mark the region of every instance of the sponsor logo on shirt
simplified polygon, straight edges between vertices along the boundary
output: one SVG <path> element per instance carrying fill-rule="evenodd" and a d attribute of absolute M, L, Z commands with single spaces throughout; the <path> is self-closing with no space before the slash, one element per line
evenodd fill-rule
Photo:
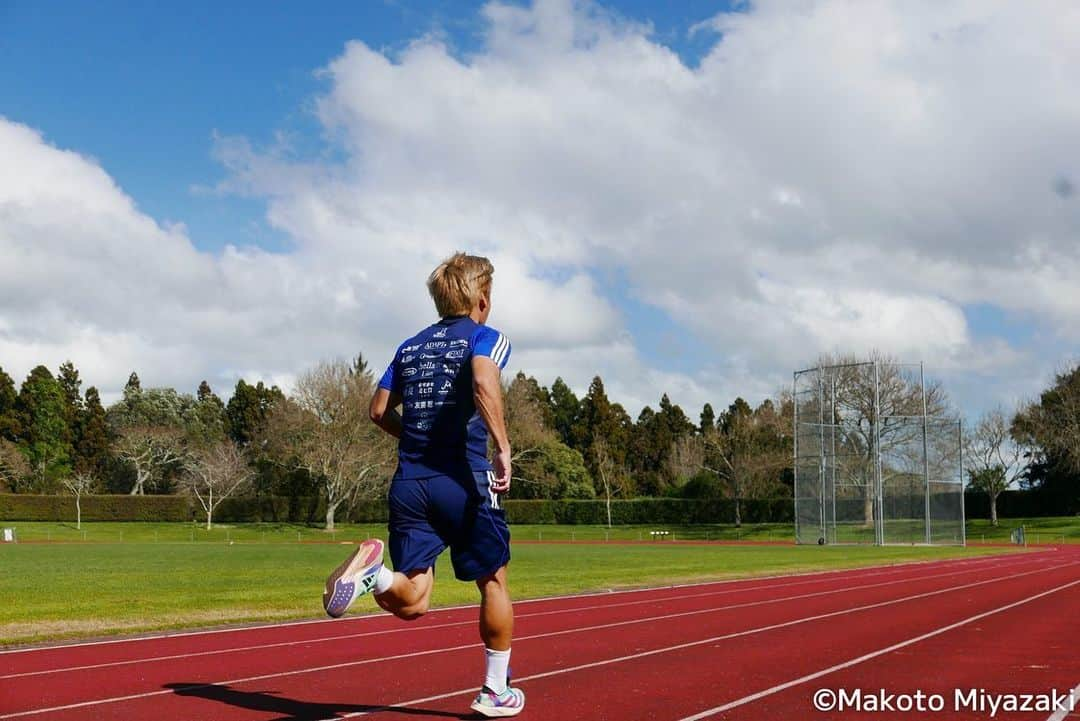
<path fill-rule="evenodd" d="M 458 349 L 456 350 L 451 350 L 447 352 L 445 357 L 448 359 L 463 359 L 465 352 L 463 349 Z"/>
<path fill-rule="evenodd" d="M 431 361 L 427 361 L 420 364 L 419 368 L 422 370 L 433 370 L 436 368 L 436 364 Z"/>
<path fill-rule="evenodd" d="M 448 374 L 452 376 L 456 375 L 458 371 L 458 366 L 452 364 L 442 363 L 442 369 L 443 373 Z"/>
<path fill-rule="evenodd" d="M 402 372 L 402 376 L 406 378 L 415 375 L 418 369 L 410 367 L 411 368 L 405 368 Z"/>
<path fill-rule="evenodd" d="M 434 381 L 428 382 L 422 382 L 418 384 L 418 391 L 419 395 L 429 395 L 433 394 L 434 390 Z"/>
<path fill-rule="evenodd" d="M 463 347 L 467 347 L 469 342 L 468 339 L 456 339 L 449 342 L 449 346 L 452 348 Z"/>
<path fill-rule="evenodd" d="M 404 353 L 410 353 L 420 349 L 421 345 L 417 344 L 415 345 L 407 346 L 402 349 Z"/>
<path fill-rule="evenodd" d="M 431 422 L 427 420 L 419 420 L 415 425 L 416 430 L 421 431 L 425 431 L 430 430 L 431 426 Z"/>
<path fill-rule="evenodd" d="M 410 385 L 405 388 L 404 392 L 404 396 L 407 397 L 413 396 L 415 393 L 415 386 Z"/>
<path fill-rule="evenodd" d="M 444 395 L 450 391 L 453 387 L 453 383 L 448 379 L 443 381 L 443 385 L 439 388 L 439 393 Z"/>
<path fill-rule="evenodd" d="M 416 355 L 406 355 L 402 357 L 401 362 L 403 363 L 407 363 L 415 359 Z"/>
<path fill-rule="evenodd" d="M 434 370 L 423 370 L 420 375 L 421 378 L 434 378 Z"/>
<path fill-rule="evenodd" d="M 445 338 L 447 335 L 447 329 L 443 328 L 435 332 L 432 337 L 437 338 Z"/>
<path fill-rule="evenodd" d="M 422 359 L 430 359 L 441 358 L 440 354 L 434 353 L 435 354 L 424 353 L 420 353 L 419 358 Z"/>
<path fill-rule="evenodd" d="M 448 343 L 445 341 L 434 341 L 426 343 L 423 347 L 427 350 L 438 349 L 442 349 L 447 347 Z"/>

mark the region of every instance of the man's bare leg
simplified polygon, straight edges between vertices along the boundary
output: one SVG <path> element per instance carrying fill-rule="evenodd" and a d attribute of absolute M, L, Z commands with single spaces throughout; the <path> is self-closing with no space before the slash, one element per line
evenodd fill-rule
<path fill-rule="evenodd" d="M 493 574 L 480 579 L 476 582 L 481 594 L 481 602 L 479 618 L 479 632 L 485 646 L 485 689 L 497 695 L 502 695 L 507 690 L 507 686 L 514 618 L 512 604 L 507 583 L 507 570 L 504 565 Z"/>
<path fill-rule="evenodd" d="M 480 579 L 476 582 L 481 594 L 481 603 L 479 623 L 480 635 L 486 648 L 497 651 L 506 651 L 510 649 L 514 623 L 513 610 L 507 582 L 507 570 L 504 565 L 493 574 Z"/>
<path fill-rule="evenodd" d="M 433 567 L 422 571 L 412 571 L 408 573 L 394 572 L 391 586 L 384 592 L 375 592 L 374 599 L 379 606 L 404 620 L 414 620 L 424 615 L 428 611 L 434 580 Z"/>

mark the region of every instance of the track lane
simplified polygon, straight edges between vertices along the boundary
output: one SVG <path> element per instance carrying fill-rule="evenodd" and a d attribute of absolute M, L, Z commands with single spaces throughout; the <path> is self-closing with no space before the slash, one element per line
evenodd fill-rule
<path fill-rule="evenodd" d="M 476 643 L 472 641 L 459 650 L 450 652 L 448 658 L 440 658 L 437 664 L 429 664 L 426 659 L 413 657 L 390 662 L 382 662 L 371 664 L 364 668 L 350 667 L 356 673 L 349 673 L 349 666 L 339 672 L 316 674 L 305 672 L 297 675 L 306 678 L 300 679 L 298 684 L 280 675 L 264 680 L 285 694 L 291 687 L 301 691 L 300 697 L 315 698 L 319 699 L 319 703 L 347 704 L 341 697 L 355 697 L 357 689 L 342 688 L 340 678 L 352 676 L 369 677 L 373 668 L 379 680 L 380 691 L 378 700 L 372 699 L 376 704 L 389 703 L 403 698 L 401 694 L 412 689 L 415 684 L 415 670 L 417 666 L 424 668 L 425 674 L 425 686 L 433 687 L 436 680 L 450 681 L 459 672 L 475 683 L 476 669 L 471 668 L 478 663 L 476 659 Z M 602 650 L 612 647 L 616 648 L 628 640 L 627 628 L 632 628 L 633 642 L 642 645 L 652 644 L 652 647 L 661 647 L 665 643 L 670 643 L 673 631 L 686 634 L 691 638 L 700 638 L 697 632 L 703 629 L 694 627 L 673 629 L 670 619 L 634 624 L 624 627 L 613 627 L 590 635 L 601 633 L 600 644 Z M 273 705 L 280 702 L 272 701 L 273 694 L 261 693 L 248 687 L 242 689 L 235 687 L 227 691 L 238 704 L 223 704 L 220 698 L 216 700 L 217 706 L 233 710 L 221 718 L 238 718 L 238 706 L 246 699 L 253 718 L 265 718 L 256 707 L 261 703 Z M 597 654 L 597 639 L 591 637 L 587 643 L 581 644 L 583 634 L 564 628 L 558 634 L 560 641 L 556 648 L 567 657 L 576 659 L 584 657 L 589 653 Z M 140 716 L 124 716 L 124 708 L 132 704 L 118 704 L 111 709 L 107 709 L 103 706 L 94 706 L 94 718 L 114 717 L 113 712 L 117 718 L 131 718 Z M 721 631 L 740 628 L 739 618 L 722 618 L 718 620 L 711 620 L 705 630 Z M 156 712 L 165 711 L 159 706 L 164 697 L 170 700 L 181 699 L 189 704 L 198 703 L 199 697 L 195 694 L 189 693 L 185 696 L 174 695 L 168 690 L 153 701 Z M 1033 567 L 1045 566 L 1053 557 L 1044 555 L 1039 556 L 1031 555 L 1023 557 L 1025 563 Z M 166 682 L 174 684 L 181 683 L 190 685 L 202 679 L 192 677 L 189 667 L 187 675 L 173 676 L 174 680 Z M 515 663 L 520 665 L 523 658 L 526 665 L 532 666 L 528 652 L 522 653 L 523 646 L 515 644 Z M 453 668 L 449 679 L 435 679 L 432 675 L 440 675 L 433 666 Z M 760 617 L 785 618 L 784 613 L 775 613 L 784 604 L 778 604 L 763 617 L 759 611 L 754 611 L 755 615 Z M 389 675 L 382 670 L 392 666 L 399 667 L 403 664 L 412 667 L 413 671 L 399 669 Z M 989 567 L 986 574 L 991 578 L 1003 573 Z M 524 648 L 532 647 L 527 635 L 519 638 L 519 642 L 526 641 Z M 575 617 L 581 614 L 559 614 L 549 618 Z M 923 578 L 922 583 L 924 588 L 938 587 Z M 833 579 L 843 582 L 848 580 L 842 575 L 832 574 Z M 225 678 L 237 678 L 237 676 L 219 675 L 214 678 L 212 674 L 210 680 Z M 835 608 L 836 600 L 831 603 L 824 603 L 821 608 Z M 895 589 L 890 593 L 884 594 L 883 598 L 896 597 Z M 557 653 L 556 658 L 544 661 L 558 664 L 560 660 Z M 858 591 L 865 598 L 870 598 L 869 591 Z M 219 688 L 212 691 L 217 694 L 226 693 Z M 821 605 L 823 596 L 812 602 Z M 809 608 L 808 601 L 804 601 L 801 608 Z M 183 710 L 177 709 L 178 717 L 182 717 Z M 211 703 L 210 699 L 202 699 L 203 704 Z M 407 682 L 403 684 L 395 682 L 403 679 Z M 403 697 L 415 698 L 415 693 Z M 317 707 L 321 709 L 331 708 L 325 705 Z M 370 685 L 364 684 L 363 689 L 368 690 Z M 922 571 L 924 576 L 928 569 L 924 567 Z M 720 613 L 721 617 L 733 615 Z M 543 632 L 542 627 L 537 627 L 537 631 Z M 911 584 L 921 583 L 913 579 Z M 910 590 L 912 586 L 908 584 L 906 590 Z M 473 635 L 470 628 L 468 636 Z M 706 609 L 695 609 L 702 612 Z M 537 648 L 546 644 L 540 643 Z M 166 714 L 164 718 L 172 717 Z"/>
<path fill-rule="evenodd" d="M 0 651 L 0 680 L 21 674 L 70 668 L 80 670 L 87 666 L 152 661 L 157 658 L 195 654 L 228 653 L 235 649 L 286 648 L 290 645 L 346 640 L 377 632 L 400 633 L 404 627 L 399 620 L 378 611 L 373 615 L 353 616 L 337 621 L 323 620 L 181 633 Z M 648 604 L 656 600 L 697 593 L 724 595 L 749 591 L 832 584 L 838 577 L 847 580 L 883 577 L 919 577 L 926 566 L 939 569 L 993 566 L 1014 559 L 1038 557 L 1044 552 L 1015 553 L 936 562 L 917 562 L 832 571 L 730 580 L 657 588 L 619 591 L 516 601 L 519 618 L 546 613 L 570 613 L 618 604 Z M 454 623 L 467 623 L 475 620 L 476 605 L 437 610 L 405 628 L 411 630 Z"/>
<path fill-rule="evenodd" d="M 686 594 L 652 601 L 649 605 L 595 606 L 570 614 L 542 612 L 519 619 L 518 636 L 553 634 L 574 634 L 578 628 L 601 625 L 607 631 L 635 633 L 640 625 L 678 623 L 694 617 L 721 615 L 720 622 L 710 618 L 710 623 L 736 623 L 743 609 L 776 606 L 764 612 L 767 618 L 779 618 L 808 609 L 828 612 L 848 594 L 859 593 L 863 599 L 886 600 L 895 597 L 897 587 L 931 589 L 953 585 L 956 578 L 997 576 L 1009 569 L 1056 562 L 1054 557 L 1025 556 L 1001 561 L 996 567 L 954 568 L 934 575 L 925 567 L 920 577 L 880 580 L 874 578 L 860 579 L 832 578 L 830 589 L 754 589 L 717 603 L 715 597 L 699 594 Z M 355 667 L 381 658 L 389 647 L 396 655 L 439 653 L 441 649 L 463 650 L 475 648 L 475 610 L 468 621 L 429 628 L 427 633 L 404 633 L 413 627 L 397 622 L 398 633 L 377 635 L 344 643 L 291 646 L 287 655 L 261 650 L 200 658 L 194 673 L 188 673 L 185 683 L 208 683 L 216 680 L 289 673 L 311 667 Z M 178 668 L 191 668 L 194 664 L 183 656 L 160 663 L 138 665 L 137 674 L 119 673 L 111 667 L 79 671 L 75 683 L 58 683 L 53 674 L 10 679 L 19 683 L 14 699 L 48 699 L 48 705 L 57 706 L 85 701 L 85 689 L 109 688 L 115 696 L 125 696 L 156 689 L 175 680 Z"/>
<path fill-rule="evenodd" d="M 933 714 L 934 719 L 987 718 L 987 713 L 952 713 L 955 690 L 983 689 L 992 694 L 1039 694 L 1054 691 L 1067 695 L 1080 677 L 1080 658 L 1075 640 L 1080 636 L 1080 583 L 1066 589 L 865 662 L 776 694 L 768 703 L 768 714 L 758 704 L 709 717 L 717 719 L 768 721 L 811 716 L 827 719 L 842 717 L 838 714 L 821 714 L 811 708 L 811 693 L 819 688 L 873 691 L 884 689 L 901 695 L 918 691 L 945 696 L 947 712 Z M 994 719 L 1043 719 L 1052 714 L 998 711 Z M 902 714 L 884 717 L 899 718 Z"/>

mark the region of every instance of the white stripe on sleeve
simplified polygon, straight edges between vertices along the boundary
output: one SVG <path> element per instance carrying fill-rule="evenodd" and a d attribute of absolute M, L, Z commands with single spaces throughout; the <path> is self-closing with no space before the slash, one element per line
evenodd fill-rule
<path fill-rule="evenodd" d="M 491 355 L 492 360 L 499 364 L 502 351 L 507 341 L 506 337 L 500 333 L 498 338 L 493 347 Z"/>

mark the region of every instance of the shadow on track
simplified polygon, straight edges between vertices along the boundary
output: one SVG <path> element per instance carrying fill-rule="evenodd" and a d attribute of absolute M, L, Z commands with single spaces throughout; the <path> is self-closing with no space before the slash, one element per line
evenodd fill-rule
<path fill-rule="evenodd" d="M 178 696 L 203 698 L 240 708 L 282 715 L 271 721 L 318 721 L 335 718 L 342 714 L 377 713 L 381 711 L 391 711 L 401 714 L 458 719 L 469 719 L 480 718 L 474 714 L 460 714 L 439 710 L 405 707 L 353 704 L 310 702 L 278 696 L 275 692 L 241 691 L 224 684 L 189 683 L 179 682 L 164 684 L 163 688 L 170 689 Z"/>

